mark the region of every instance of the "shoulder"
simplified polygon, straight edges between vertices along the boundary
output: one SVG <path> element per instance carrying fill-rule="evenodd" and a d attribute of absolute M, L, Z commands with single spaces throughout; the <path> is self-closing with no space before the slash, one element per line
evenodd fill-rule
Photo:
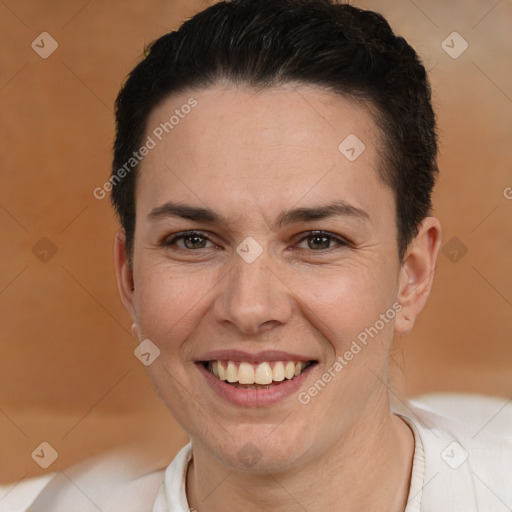
<path fill-rule="evenodd" d="M 512 400 L 496 397 L 489 397 L 477 395 L 443 393 L 435 395 L 428 395 L 409 401 L 408 406 L 410 414 L 405 411 L 405 415 L 416 425 L 427 443 L 427 447 L 435 446 L 447 439 L 451 439 L 479 456 L 473 463 L 478 464 L 491 457 L 509 456 L 508 463 L 512 463 L 511 453 L 512 445 Z"/>
<path fill-rule="evenodd" d="M 512 436 L 512 399 L 502 397 L 463 393 L 432 393 L 416 397 L 409 402 L 414 407 L 421 411 L 425 415 L 432 414 L 436 416 L 443 422 L 453 423 L 458 425 L 464 424 L 471 428 L 475 428 L 506 437 Z"/>
<path fill-rule="evenodd" d="M 507 510 L 512 504 L 512 440 L 512 404 L 510 400 L 476 395 L 442 394 L 413 400 L 396 410 L 412 427 L 420 445 L 421 461 L 417 463 L 423 466 L 423 492 L 422 505 L 427 511 L 429 505 L 433 507 L 445 500 L 445 510 L 456 510 L 463 502 L 468 510 L 487 510 L 492 511 Z M 449 500 L 453 500 L 453 508 L 450 508 Z"/>
<path fill-rule="evenodd" d="M 139 512 L 143 510 L 152 510 L 157 495 L 164 480 L 166 465 L 162 461 L 149 458 L 137 447 L 131 446 L 90 457 L 61 471 L 26 479 L 16 484 L 0 487 L 0 512 L 68 512 L 72 510 L 79 512 L 99 511 L 110 512 L 121 510 L 125 512 Z"/>

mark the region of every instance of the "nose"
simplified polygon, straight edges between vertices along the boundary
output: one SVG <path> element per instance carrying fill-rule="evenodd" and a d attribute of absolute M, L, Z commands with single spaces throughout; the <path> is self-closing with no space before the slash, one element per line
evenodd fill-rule
<path fill-rule="evenodd" d="M 214 316 L 217 322 L 221 324 L 230 324 L 236 327 L 239 332 L 246 334 L 256 334 L 288 322 L 292 312 L 291 297 L 292 293 L 280 277 L 277 265 L 272 265 L 271 257 L 266 250 L 256 260 L 249 263 L 237 254 L 233 255 L 232 267 L 221 283 L 221 288 L 213 306 Z"/>

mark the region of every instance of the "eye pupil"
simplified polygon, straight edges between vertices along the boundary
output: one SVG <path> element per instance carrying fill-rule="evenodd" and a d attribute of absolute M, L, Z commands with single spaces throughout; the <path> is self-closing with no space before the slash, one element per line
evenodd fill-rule
<path fill-rule="evenodd" d="M 204 244 L 205 239 L 201 236 L 196 234 L 191 234 L 184 238 L 185 245 L 187 248 L 191 248 L 193 249 L 198 247 L 198 243 L 194 243 L 198 241 L 198 240 L 203 241 L 203 246 Z M 195 241 L 191 244 L 188 244 L 187 242 L 193 240 Z"/>
<path fill-rule="evenodd" d="M 330 239 L 327 237 L 318 235 L 314 235 L 309 239 L 312 240 L 323 240 L 324 242 L 320 244 L 322 246 L 320 247 L 317 245 L 312 247 L 313 250 L 316 250 L 329 247 Z"/>

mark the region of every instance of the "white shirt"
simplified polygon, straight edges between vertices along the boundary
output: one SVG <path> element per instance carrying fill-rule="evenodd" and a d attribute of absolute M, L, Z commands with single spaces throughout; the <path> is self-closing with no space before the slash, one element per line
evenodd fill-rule
<path fill-rule="evenodd" d="M 428 396 L 423 404 L 413 401 L 392 407 L 408 424 L 414 432 L 415 446 L 411 482 L 406 512 L 512 512 L 512 407 L 507 407 L 508 401 L 487 399 L 482 409 L 482 400 L 446 395 L 450 398 L 435 402 L 447 411 L 458 411 L 458 417 L 467 421 L 462 422 L 437 414 L 429 404 Z M 192 447 L 190 443 L 182 448 L 167 468 L 130 478 L 126 468 L 128 459 L 116 458 L 98 462 L 97 456 L 92 464 L 80 464 L 63 471 L 23 482 L 10 489 L 0 487 L 0 512 L 138 512 L 190 512 L 184 484 L 187 468 L 192 456 Z M 476 418 L 473 411 L 479 411 L 480 415 Z"/>
<path fill-rule="evenodd" d="M 462 423 L 456 423 L 427 410 L 417 404 L 410 403 L 393 409 L 410 425 L 414 433 L 415 447 L 410 488 L 405 512 L 510 512 L 512 508 L 512 438 L 496 436 L 492 433 L 478 432 Z M 185 479 L 188 464 L 192 456 L 192 448 L 190 443 L 183 447 L 174 460 L 166 469 L 164 479 L 153 508 L 153 512 L 190 512 L 186 496 Z"/>

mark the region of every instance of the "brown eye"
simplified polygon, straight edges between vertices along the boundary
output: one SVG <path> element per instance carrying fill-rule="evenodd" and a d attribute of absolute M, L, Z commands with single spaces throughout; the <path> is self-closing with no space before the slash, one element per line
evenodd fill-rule
<path fill-rule="evenodd" d="M 320 251 L 334 248 L 331 243 L 335 242 L 339 246 L 345 246 L 350 245 L 346 241 L 330 233 L 321 231 L 311 231 L 304 237 L 299 241 L 302 242 L 307 240 L 308 249 L 315 251 Z"/>

